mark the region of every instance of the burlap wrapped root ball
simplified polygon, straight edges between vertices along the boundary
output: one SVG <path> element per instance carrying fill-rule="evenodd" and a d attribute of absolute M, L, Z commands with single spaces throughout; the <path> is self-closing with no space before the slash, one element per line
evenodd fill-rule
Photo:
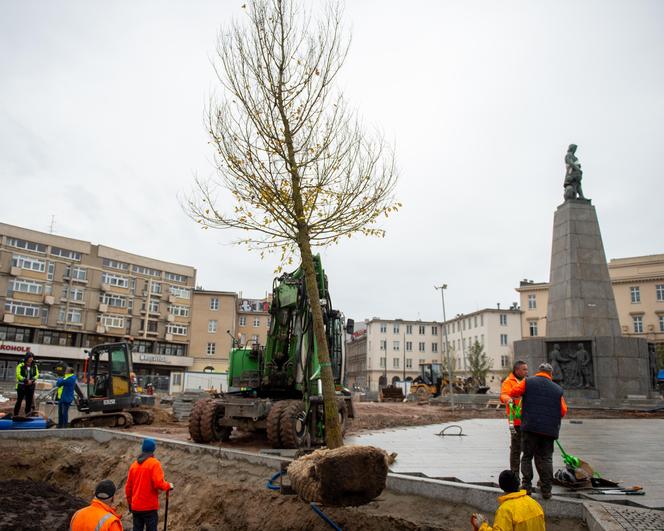
<path fill-rule="evenodd" d="M 385 488 L 388 469 L 388 455 L 384 450 L 369 446 L 345 446 L 335 449 L 321 449 L 293 461 L 289 466 L 287 472 L 292 487 L 301 498 L 308 502 L 316 502 L 329 506 L 357 506 L 365 504 L 376 498 Z"/>

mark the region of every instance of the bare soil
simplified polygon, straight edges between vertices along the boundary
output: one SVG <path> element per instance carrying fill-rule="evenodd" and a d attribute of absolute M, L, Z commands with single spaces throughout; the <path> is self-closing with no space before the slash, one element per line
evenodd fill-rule
<path fill-rule="evenodd" d="M 308 504 L 293 496 L 286 496 L 266 488 L 266 480 L 276 471 L 268 467 L 224 459 L 220 457 L 158 446 L 156 453 L 164 468 L 167 480 L 176 484 L 170 496 L 168 521 L 170 530 L 325 530 L 330 528 L 313 511 Z M 0 509 L 5 505 L 17 508 L 29 509 L 30 525 L 34 523 L 40 527 L 11 527 L 11 529 L 59 529 L 62 521 L 66 522 L 74 507 L 70 503 L 50 505 L 38 493 L 44 492 L 43 482 L 60 487 L 73 498 L 90 499 L 96 483 L 102 479 L 111 479 L 119 486 L 115 501 L 126 529 L 131 527 L 131 516 L 127 514 L 124 487 L 127 471 L 139 452 L 138 444 L 128 441 L 116 440 L 100 444 L 90 440 L 22 440 L 19 446 L 15 441 L 2 439 L 0 443 L 0 477 L 32 482 L 20 491 L 7 491 Z M 468 505 L 444 503 L 417 496 L 405 495 L 384 491 L 375 501 L 357 508 L 323 508 L 326 514 L 345 530 L 368 530 L 417 529 L 448 530 L 467 529 L 469 515 L 475 510 Z M 584 525 L 574 521 L 552 519 L 547 522 L 547 528 L 554 531 L 576 531 L 585 529 Z M 35 493 L 35 500 L 29 507 L 24 504 L 26 490 Z M 162 495 L 160 515 L 160 529 L 163 524 L 164 500 Z"/>
<path fill-rule="evenodd" d="M 86 506 L 88 502 L 78 497 L 73 496 L 62 489 L 41 481 L 20 480 L 19 479 L 0 481 L 0 531 L 28 530 L 41 531 L 45 529 L 56 531 L 67 531 L 72 516 L 79 509 Z"/>

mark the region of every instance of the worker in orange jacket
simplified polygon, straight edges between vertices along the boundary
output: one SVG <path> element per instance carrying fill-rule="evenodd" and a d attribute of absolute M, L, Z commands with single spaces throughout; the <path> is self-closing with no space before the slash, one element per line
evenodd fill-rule
<path fill-rule="evenodd" d="M 557 384 L 552 381 L 552 366 L 548 363 L 542 363 L 538 368 L 537 374 L 533 377 L 526 378 L 513 387 L 509 394 L 513 398 L 522 397 L 522 416 L 521 420 L 522 444 L 523 453 L 521 462 L 522 488 L 530 495 L 532 491 L 533 470 L 532 465 L 533 457 L 539 477 L 540 489 L 543 499 L 551 498 L 553 475 L 553 467 L 552 460 L 554 441 L 558 439 L 562 417 L 567 414 L 567 406 L 563 396 L 563 389 Z"/>
<path fill-rule="evenodd" d="M 133 516 L 133 531 L 157 531 L 159 502 L 159 492 L 173 490 L 174 484 L 164 481 L 164 474 L 161 464 L 153 455 L 156 448 L 156 442 L 150 438 L 145 438 L 142 444 L 141 453 L 135 462 L 131 465 L 125 487 L 125 493 L 129 509 Z"/>
<path fill-rule="evenodd" d="M 520 382 L 528 376 L 528 367 L 526 361 L 518 360 L 514 362 L 512 371 L 503 382 L 501 387 L 500 398 L 501 402 L 506 405 L 506 409 L 510 430 L 511 437 L 510 444 L 510 469 L 519 477 L 521 454 L 521 398 L 513 399 L 510 395 L 511 390 Z"/>
<path fill-rule="evenodd" d="M 76 512 L 73 516 L 70 522 L 70 531 L 123 531 L 123 527 L 119 515 L 112 506 L 116 489 L 115 484 L 110 480 L 103 480 L 95 487 L 95 496 L 90 505 Z"/>

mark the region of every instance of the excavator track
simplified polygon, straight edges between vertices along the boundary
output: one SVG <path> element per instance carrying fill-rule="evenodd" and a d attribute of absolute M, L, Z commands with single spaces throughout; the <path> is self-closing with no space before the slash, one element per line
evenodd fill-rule
<path fill-rule="evenodd" d="M 74 419 L 70 422 L 70 426 L 75 428 L 90 427 L 114 427 L 129 428 L 133 423 L 133 419 L 131 414 L 127 412 L 116 412 L 112 413 L 103 413 L 87 415 Z"/>
<path fill-rule="evenodd" d="M 148 425 L 154 423 L 154 414 L 151 410 L 147 409 L 133 409 L 128 411 L 132 417 L 134 425 Z"/>

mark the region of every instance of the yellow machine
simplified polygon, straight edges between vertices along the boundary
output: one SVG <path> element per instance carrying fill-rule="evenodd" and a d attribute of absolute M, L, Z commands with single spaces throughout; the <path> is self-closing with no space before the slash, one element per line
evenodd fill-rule
<path fill-rule="evenodd" d="M 446 372 L 444 373 L 441 363 L 431 363 L 427 364 L 420 364 L 420 375 L 416 377 L 413 381 L 409 392 L 413 394 L 420 400 L 424 400 L 432 397 L 436 397 L 449 392 L 448 387 L 449 381 Z"/>

